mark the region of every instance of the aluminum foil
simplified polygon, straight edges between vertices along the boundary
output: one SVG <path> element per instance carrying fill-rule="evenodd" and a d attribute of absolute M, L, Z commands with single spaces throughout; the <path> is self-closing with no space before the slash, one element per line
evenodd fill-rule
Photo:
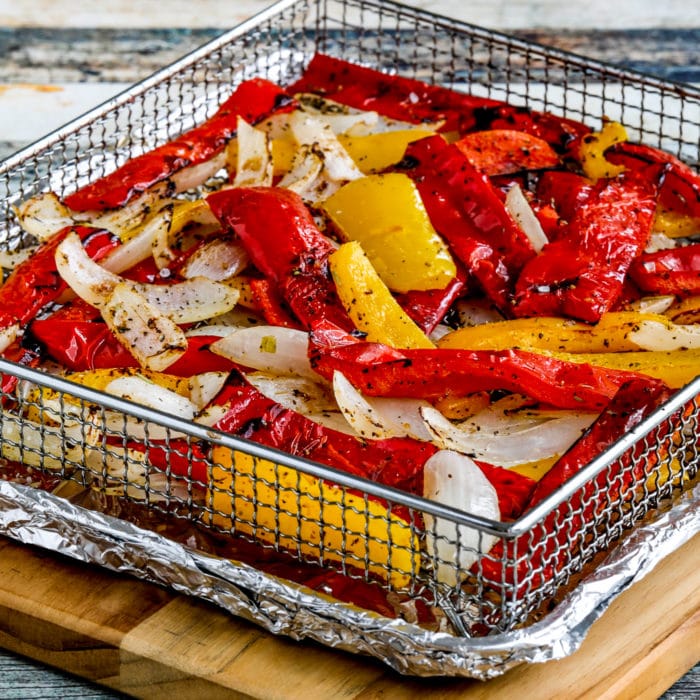
<path fill-rule="evenodd" d="M 597 568 L 546 617 L 524 629 L 485 638 L 466 638 L 425 630 L 404 620 L 391 619 L 342 603 L 307 588 L 261 572 L 248 565 L 198 552 L 130 523 L 73 504 L 48 493 L 7 482 L 0 482 L 0 531 L 11 538 L 67 555 L 73 558 L 148 580 L 215 604 L 272 632 L 298 640 L 309 638 L 333 648 L 376 657 L 400 673 L 413 675 L 469 677 L 486 680 L 497 676 L 522 663 L 536 663 L 564 657 L 577 650 L 591 626 L 619 594 L 650 572 L 661 560 L 700 532 L 700 484 L 682 494 L 652 519 L 635 527 Z"/>

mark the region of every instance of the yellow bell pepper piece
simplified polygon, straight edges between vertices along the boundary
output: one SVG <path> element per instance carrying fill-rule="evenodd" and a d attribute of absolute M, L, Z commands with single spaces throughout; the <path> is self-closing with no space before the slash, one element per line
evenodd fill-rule
<path fill-rule="evenodd" d="M 344 244 L 329 256 L 330 269 L 340 300 L 357 329 L 365 333 L 368 341 L 381 343 L 398 348 L 433 348 L 434 344 L 403 310 L 375 270 L 358 242 L 354 241 Z"/>
<path fill-rule="evenodd" d="M 367 174 L 381 171 L 401 161 L 409 144 L 420 139 L 433 135 L 436 132 L 426 129 L 405 129 L 358 136 L 353 136 L 346 134 L 339 134 L 338 139 L 361 171 Z"/>
<path fill-rule="evenodd" d="M 663 208 L 659 205 L 656 211 L 653 229 L 655 232 L 662 233 L 671 238 L 680 238 L 689 237 L 700 234 L 700 218 Z"/>
<path fill-rule="evenodd" d="M 674 324 L 664 315 L 631 311 L 604 313 L 595 326 L 558 317 L 542 317 L 507 320 L 458 329 L 442 337 L 438 343 L 440 347 L 449 348 L 500 350 L 514 348 L 529 350 L 559 351 L 573 353 L 602 353 L 623 352 L 639 350 L 639 346 L 629 337 L 644 322 L 660 323 L 668 332 L 673 332 Z"/>
<path fill-rule="evenodd" d="M 671 319 L 674 323 L 681 324 L 695 324 L 700 323 L 700 296 L 692 296 L 681 300 L 665 311 L 664 315 Z"/>
<path fill-rule="evenodd" d="M 447 247 L 433 227 L 414 183 L 402 172 L 378 175 L 372 175 L 349 182 L 320 205 L 346 240 L 359 241 L 379 275 L 391 291 L 402 292 L 444 288 L 456 276 L 456 267 Z"/>
<path fill-rule="evenodd" d="M 593 181 L 603 178 L 615 177 L 625 170 L 624 166 L 611 163 L 605 158 L 605 151 L 614 144 L 629 140 L 624 126 L 615 121 L 604 121 L 601 131 L 592 133 L 583 137 L 580 148 L 580 160 L 584 174 Z"/>
<path fill-rule="evenodd" d="M 546 459 L 520 464 L 509 468 L 509 471 L 513 471 L 537 481 L 541 480 L 560 458 L 560 455 L 556 455 Z"/>
<path fill-rule="evenodd" d="M 594 353 L 548 353 L 557 358 L 573 362 L 584 363 L 614 369 L 634 371 L 662 380 L 671 388 L 681 388 L 700 375 L 700 350 L 690 350 L 664 351 L 645 351 Z"/>
<path fill-rule="evenodd" d="M 403 519 L 389 512 L 385 505 L 352 493 L 291 468 L 216 445 L 212 452 L 212 485 L 208 501 L 213 510 L 212 524 L 223 529 L 245 534 L 314 559 L 331 560 L 364 569 L 387 580 L 396 588 L 407 587 L 417 572 L 420 564 L 419 543 L 415 530 Z"/>

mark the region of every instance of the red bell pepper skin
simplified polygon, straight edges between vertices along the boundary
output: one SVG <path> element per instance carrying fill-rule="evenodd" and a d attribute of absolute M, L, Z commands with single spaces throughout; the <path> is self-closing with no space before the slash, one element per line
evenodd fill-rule
<path fill-rule="evenodd" d="M 2 358 L 23 366 L 34 368 L 38 366 L 43 358 L 43 353 L 41 348 L 32 343 L 30 339 L 24 337 L 14 341 L 2 352 Z M 19 381 L 18 377 L 12 375 L 0 374 L 0 390 L 5 394 L 11 394 L 15 389 Z M 9 403 L 8 397 L 3 395 L 0 401 L 4 407 Z"/>
<path fill-rule="evenodd" d="M 462 265 L 457 265 L 457 275 L 448 283 L 444 289 L 422 290 L 412 290 L 406 293 L 394 295 L 399 304 L 409 316 L 426 334 L 430 334 L 443 319 L 456 299 L 462 294 L 466 286 L 466 274 Z"/>
<path fill-rule="evenodd" d="M 597 322 L 602 314 L 613 308 L 621 293 L 624 281 L 632 261 L 642 253 L 650 236 L 656 208 L 656 187 L 648 180 L 629 173 L 613 180 L 600 180 L 589 195 L 575 212 L 565 232 L 557 240 L 546 245 L 538 256 L 533 258 L 526 264 L 517 280 L 513 312 L 518 317 L 543 315 L 554 316 L 567 316 L 589 322 Z"/>
<path fill-rule="evenodd" d="M 62 307 L 46 318 L 36 320 L 29 326 L 28 335 L 41 343 L 52 358 L 73 371 L 100 369 L 138 367 L 138 362 L 133 356 L 116 338 L 100 317 L 98 310 L 81 300 L 77 300 Z M 211 371 L 230 371 L 235 365 L 225 358 L 210 351 L 208 346 L 218 338 L 202 335 L 188 337 L 188 348 L 182 357 L 166 369 L 167 373 L 182 376 L 189 376 Z"/>
<path fill-rule="evenodd" d="M 193 482 L 197 485 L 204 487 L 208 484 L 210 467 L 205 449 L 199 444 L 179 438 L 166 441 L 149 440 L 148 444 L 135 441 L 126 441 L 125 447 L 145 454 L 149 464 L 159 470 Z M 123 443 L 115 438 L 114 443 L 121 445 Z"/>
<path fill-rule="evenodd" d="M 553 170 L 542 173 L 535 190 L 536 200 L 544 205 L 549 205 L 555 210 L 564 224 L 572 220 L 576 213 L 590 196 L 593 191 L 593 184 L 586 178 L 571 171 L 559 170 Z"/>
<path fill-rule="evenodd" d="M 605 151 L 605 157 L 612 163 L 623 165 L 627 168 L 635 171 L 648 170 L 650 165 L 660 166 L 664 173 L 663 180 L 660 187 L 659 200 L 661 205 L 677 212 L 691 216 L 700 217 L 700 175 L 684 163 L 671 154 L 647 145 L 625 142 L 616 144 Z"/>
<path fill-rule="evenodd" d="M 479 171 L 491 177 L 504 175 L 529 170 L 536 170 L 557 167 L 560 163 L 560 157 L 546 141 L 525 132 L 506 129 L 496 129 L 469 133 L 456 142 L 456 146 Z"/>
<path fill-rule="evenodd" d="M 481 391 L 506 390 L 527 395 L 541 403 L 562 408 L 602 410 L 624 382 L 638 375 L 626 371 L 614 370 L 560 360 L 556 358 L 519 350 L 492 351 L 451 349 L 396 349 L 377 343 L 361 341 L 348 336 L 339 342 L 338 330 L 319 323 L 311 334 L 310 357 L 313 368 L 325 378 L 331 379 L 335 370 L 341 371 L 357 389 L 370 396 L 405 397 L 431 399 L 439 398 L 449 393 L 454 396 L 467 395 Z"/>
<path fill-rule="evenodd" d="M 289 93 L 312 92 L 354 108 L 375 112 L 392 119 L 416 123 L 444 121 L 439 131 L 463 131 L 465 121 L 469 124 L 473 122 L 471 116 L 476 108 L 497 106 L 503 104 L 494 100 L 473 96 L 397 75 L 391 75 L 322 54 L 316 54 L 310 61 L 301 78 L 288 88 Z"/>
<path fill-rule="evenodd" d="M 230 189 L 210 194 L 206 201 L 223 226 L 233 231 L 247 251 L 253 264 L 278 288 L 282 297 L 303 327 L 307 329 L 319 318 L 326 318 L 342 328 L 350 330 L 354 327 L 338 297 L 329 272 L 328 257 L 335 249 L 334 244 L 320 232 L 302 199 L 294 192 L 280 188 L 255 187 Z"/>
<path fill-rule="evenodd" d="M 474 124 L 471 130 L 491 130 L 500 129 L 524 132 L 538 138 L 547 143 L 558 153 L 564 156 L 571 157 L 578 154 L 580 142 L 583 137 L 591 132 L 590 128 L 584 124 L 574 120 L 563 118 L 547 112 L 538 112 L 525 107 L 518 107 L 505 103 L 501 103 L 490 107 L 486 106 L 477 108 L 473 114 Z"/>
<path fill-rule="evenodd" d="M 135 196 L 170 177 L 184 168 L 201 164 L 210 159 L 223 149 L 229 140 L 235 135 L 239 116 L 250 123 L 255 124 L 279 109 L 290 109 L 294 102 L 282 88 L 264 79 L 256 78 L 242 83 L 220 107 L 216 113 L 204 123 L 191 129 L 175 139 L 148 152 L 130 159 L 115 171 L 86 186 L 64 198 L 64 203 L 74 211 L 105 210 L 122 206 Z"/>
<path fill-rule="evenodd" d="M 252 278 L 250 281 L 250 289 L 258 310 L 268 324 L 278 326 L 298 329 L 300 325 L 286 308 L 276 285 L 266 278 Z"/>
<path fill-rule="evenodd" d="M 643 254 L 632 263 L 629 273 L 631 278 L 639 288 L 646 292 L 664 295 L 672 294 L 680 296 L 696 295 L 700 293 L 700 243 L 694 243 L 685 246 Z"/>
<path fill-rule="evenodd" d="M 323 426 L 294 411 L 285 408 L 261 394 L 258 390 L 239 379 L 233 378 L 216 403 L 227 408 L 225 415 L 216 423 L 215 428 L 291 454 L 314 460 L 345 472 L 397 487 L 408 486 L 411 491 L 416 476 L 421 474 L 424 463 L 438 449 L 429 443 L 424 443 L 408 438 L 395 438 L 367 441 Z"/>
<path fill-rule="evenodd" d="M 516 275 L 535 253 L 528 239 L 507 211 L 498 190 L 491 184 L 486 176 L 478 171 L 455 145 L 449 145 L 439 136 L 433 136 L 409 144 L 404 158 L 398 167 L 414 180 L 433 226 L 448 244 L 455 257 L 459 259 L 495 305 L 504 313 L 508 313 Z"/>
<path fill-rule="evenodd" d="M 532 542 L 532 533 L 527 533 L 506 544 L 507 559 L 513 562 L 517 556 L 517 565 L 503 566 L 504 541 L 499 541 L 479 565 L 484 579 L 496 586 L 516 586 L 515 593 L 518 597 L 552 579 L 565 565 L 572 548 L 580 541 L 584 528 L 609 506 L 627 498 L 646 474 L 650 474 L 659 458 L 653 450 L 643 461 L 630 468 L 631 462 L 626 458 L 606 469 L 553 511 L 546 517 L 541 530 L 536 533 L 537 541 Z M 641 377 L 624 384 L 601 415 L 589 429 L 536 485 L 525 507 L 525 511 L 537 505 L 560 487 L 599 454 L 612 445 L 649 415 L 671 396 L 672 392 L 662 383 L 647 377 Z M 634 447 L 637 458 L 643 453 L 646 441 Z"/>
<path fill-rule="evenodd" d="M 5 282 L 0 287 L 0 328 L 7 328 L 16 323 L 23 325 L 35 317 L 40 310 L 48 304 L 57 300 L 68 287 L 57 271 L 55 259 L 56 249 L 69 233 L 74 232 L 79 236 L 88 255 L 95 260 L 101 259 L 120 244 L 119 239 L 108 231 L 87 226 L 71 226 L 61 230 L 45 242 L 27 259 L 14 268 Z"/>

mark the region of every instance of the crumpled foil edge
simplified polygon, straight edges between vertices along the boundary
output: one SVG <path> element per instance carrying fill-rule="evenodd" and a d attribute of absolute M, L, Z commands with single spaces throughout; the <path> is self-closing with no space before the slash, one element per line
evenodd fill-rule
<path fill-rule="evenodd" d="M 664 558 L 700 532 L 700 484 L 675 498 L 673 506 L 658 513 L 654 518 L 634 528 L 590 575 L 583 579 L 549 615 L 528 627 L 504 634 L 482 638 L 467 638 L 429 631 L 402 620 L 392 619 L 343 603 L 299 585 L 262 572 L 246 564 L 197 552 L 134 524 L 71 504 L 63 499 L 26 486 L 0 481 L 0 533 L 23 543 L 34 545 L 121 573 L 126 573 L 208 601 L 273 633 L 297 639 L 312 639 L 330 647 L 377 658 L 398 672 L 406 675 L 470 677 L 485 680 L 501 675 L 516 665 L 564 658 L 578 649 L 589 629 L 618 595 L 649 573 Z"/>

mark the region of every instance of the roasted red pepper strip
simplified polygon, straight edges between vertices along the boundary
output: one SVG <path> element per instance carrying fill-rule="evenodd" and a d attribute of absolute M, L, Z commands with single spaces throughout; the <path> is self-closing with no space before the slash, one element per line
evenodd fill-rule
<path fill-rule="evenodd" d="M 466 274 L 462 266 L 457 266 L 457 275 L 444 289 L 424 290 L 415 290 L 402 294 L 397 294 L 396 298 L 401 307 L 409 316 L 426 334 L 430 334 L 443 319 L 455 300 L 461 295 L 465 288 L 466 280 Z"/>
<path fill-rule="evenodd" d="M 560 158 L 548 143 L 542 139 L 524 132 L 507 129 L 494 129 L 469 133 L 456 142 L 456 146 L 479 171 L 489 176 L 496 176 L 520 172 L 526 170 L 535 170 L 555 167 L 560 164 Z"/>
<path fill-rule="evenodd" d="M 266 278 L 251 278 L 250 283 L 251 293 L 259 311 L 268 324 L 279 326 L 293 328 L 299 328 L 299 324 L 285 307 L 277 286 Z"/>
<path fill-rule="evenodd" d="M 28 367 L 37 367 L 43 358 L 43 354 L 40 347 L 37 347 L 26 338 L 17 339 L 4 350 L 2 354 L 3 359 Z M 0 390 L 5 394 L 9 394 L 15 390 L 19 380 L 15 375 L 0 374 Z M 3 404 L 7 404 L 7 397 L 3 396 L 1 400 Z"/>
<path fill-rule="evenodd" d="M 7 328 L 16 323 L 23 325 L 35 317 L 40 310 L 48 304 L 57 300 L 68 288 L 56 269 L 55 257 L 56 249 L 69 233 L 74 232 L 79 236 L 88 255 L 95 260 L 99 260 L 120 244 L 119 239 L 108 231 L 87 226 L 73 226 L 64 228 L 45 242 L 26 260 L 15 267 L 0 289 L 0 328 Z"/>
<path fill-rule="evenodd" d="M 440 131 L 464 131 L 463 122 L 474 123 L 470 117 L 476 108 L 501 106 L 501 102 L 457 92 L 443 87 L 396 75 L 391 75 L 322 54 L 316 54 L 309 63 L 301 79 L 289 87 L 290 94 L 301 92 L 313 92 L 349 106 L 368 111 L 375 111 L 389 118 L 417 123 L 444 121 Z"/>
<path fill-rule="evenodd" d="M 380 344 L 356 340 L 347 336 L 343 340 L 336 329 L 320 324 L 312 332 L 310 350 L 312 367 L 329 380 L 335 370 L 342 372 L 357 389 L 370 396 L 438 398 L 449 393 L 454 396 L 499 389 L 525 394 L 542 403 L 563 408 L 600 410 L 605 406 L 623 383 L 637 374 L 564 361 L 551 357 L 514 349 L 496 352 L 442 349 L 396 349 Z"/>
<path fill-rule="evenodd" d="M 498 308 L 507 313 L 517 273 L 535 253 L 527 237 L 508 213 L 499 193 L 486 176 L 478 171 L 455 145 L 448 145 L 439 135 L 419 140 L 409 145 L 405 157 L 399 167 L 415 181 L 433 226 L 447 242 L 452 252 L 465 266 L 467 270 L 479 283 L 487 295 Z"/>
<path fill-rule="evenodd" d="M 538 180 L 535 192 L 537 201 L 545 205 L 552 206 L 564 223 L 571 221 L 575 214 L 592 193 L 593 183 L 581 175 L 569 171 L 557 170 L 543 172 Z"/>
<path fill-rule="evenodd" d="M 149 464 L 163 472 L 168 472 L 177 477 L 182 477 L 195 482 L 203 487 L 208 483 L 210 469 L 210 465 L 205 451 L 200 444 L 180 438 L 166 440 L 149 440 L 147 445 L 141 442 L 132 441 L 125 443 L 125 447 L 145 454 Z M 121 445 L 121 441 L 117 439 L 115 443 Z"/>
<path fill-rule="evenodd" d="M 504 550 L 503 541 L 497 543 L 487 557 L 480 562 L 483 578 L 497 587 L 504 585 L 517 586 L 516 595 L 521 596 L 529 589 L 535 589 L 553 578 L 564 566 L 575 543 L 579 541 L 585 527 L 612 503 L 624 500 L 645 475 L 651 473 L 659 458 L 657 451 L 651 451 L 643 460 L 639 460 L 633 468 L 628 457 L 623 460 L 623 466 L 616 462 L 597 476 L 546 517 L 536 542 L 532 542 L 532 533 L 528 532 L 506 546 L 508 562 L 517 560 L 516 566 L 503 566 L 502 558 Z M 527 503 L 527 509 L 535 506 L 560 487 L 594 458 L 621 438 L 671 396 L 671 391 L 660 382 L 649 378 L 637 378 L 623 385 L 602 414 L 592 426 L 537 484 Z M 644 449 L 645 441 L 636 445 L 635 451 L 638 458 Z"/>
<path fill-rule="evenodd" d="M 632 263 L 629 272 L 631 278 L 639 288 L 646 292 L 663 295 L 672 294 L 680 296 L 696 295 L 700 293 L 700 242 L 689 245 L 650 253 L 644 253 Z"/>
<path fill-rule="evenodd" d="M 210 159 L 220 151 L 235 134 L 238 116 L 253 124 L 258 122 L 280 108 L 289 108 L 293 101 L 280 87 L 264 79 L 256 78 L 242 83 L 210 119 L 173 140 L 148 152 L 130 159 L 115 171 L 75 192 L 64 199 L 66 205 L 75 211 L 102 210 L 123 206 L 134 196 L 165 180 L 183 168 L 200 164 Z"/>
<path fill-rule="evenodd" d="M 254 265 L 272 282 L 278 285 L 281 295 L 302 325 L 308 329 L 318 318 L 325 318 L 349 331 L 354 327 L 338 298 L 328 270 L 328 257 L 336 248 L 318 229 L 309 211 L 300 197 L 292 191 L 279 188 L 254 187 L 229 189 L 209 195 L 207 202 L 223 226 L 233 230 L 248 253 Z"/>
<path fill-rule="evenodd" d="M 656 188 L 650 180 L 630 174 L 626 174 L 614 180 L 600 180 L 576 211 L 565 232 L 557 240 L 546 245 L 538 256 L 533 258 L 526 264 L 517 281 L 513 311 L 516 316 L 567 316 L 590 322 L 597 322 L 603 313 L 613 308 L 621 293 L 626 275 L 633 260 L 642 253 L 650 235 L 656 208 Z"/>
<path fill-rule="evenodd" d="M 674 211 L 696 217 L 700 217 L 700 175 L 671 154 L 647 145 L 623 142 L 614 145 L 605 152 L 606 159 L 615 164 L 619 164 L 633 170 L 645 170 L 650 165 L 662 166 L 665 172 L 659 194 L 660 204 Z"/>
<path fill-rule="evenodd" d="M 138 362 L 132 355 L 116 338 L 100 317 L 98 310 L 81 300 L 62 307 L 46 318 L 35 320 L 29 328 L 29 335 L 45 346 L 48 355 L 73 371 L 114 368 L 139 367 Z M 211 371 L 229 371 L 235 366 L 232 362 L 208 350 L 209 345 L 218 338 L 203 335 L 188 337 L 188 348 L 182 357 L 167 369 L 167 373 L 182 376 L 189 376 Z"/>
<path fill-rule="evenodd" d="M 368 441 L 323 426 L 294 411 L 284 408 L 243 381 L 233 378 L 221 397 L 217 398 L 216 403 L 227 407 L 227 412 L 213 427 L 286 452 L 311 459 L 346 472 L 398 487 L 407 487 L 412 491 L 414 481 L 420 474 L 425 461 L 438 449 L 429 443 L 422 443 L 409 438 L 396 438 Z"/>
<path fill-rule="evenodd" d="M 592 130 L 580 122 L 560 117 L 550 113 L 533 111 L 525 107 L 518 107 L 504 103 L 494 106 L 477 108 L 472 116 L 474 123 L 471 130 L 492 130 L 499 129 L 521 131 L 541 139 L 547 143 L 558 153 L 569 156 L 578 154 L 580 140 Z"/>

